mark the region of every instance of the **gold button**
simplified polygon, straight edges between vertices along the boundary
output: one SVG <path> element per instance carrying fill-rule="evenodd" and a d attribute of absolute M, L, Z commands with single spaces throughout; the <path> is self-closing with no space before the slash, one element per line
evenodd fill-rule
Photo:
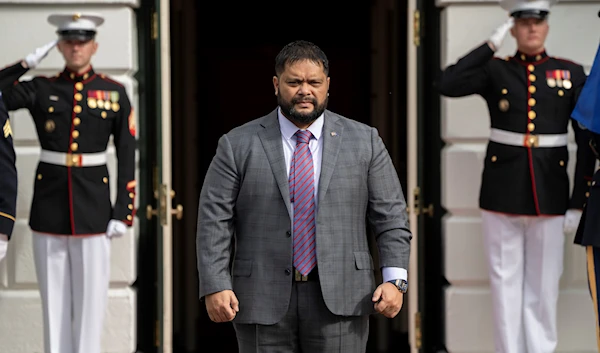
<path fill-rule="evenodd" d="M 531 94 L 535 93 L 536 91 L 536 87 L 534 86 L 529 86 L 529 87 L 528 89 Z"/>
<path fill-rule="evenodd" d="M 526 59 L 526 55 L 525 54 L 521 54 L 521 60 L 525 61 Z"/>
<path fill-rule="evenodd" d="M 101 117 L 104 119 L 106 119 L 107 115 L 106 111 L 102 111 L 101 113 Z"/>
<path fill-rule="evenodd" d="M 72 137 L 76 139 L 77 138 L 79 137 L 79 131 L 75 130 L 72 132 Z"/>
<path fill-rule="evenodd" d="M 589 185 L 587 186 L 589 186 L 593 185 L 592 184 L 591 180 L 590 182 L 589 180 L 587 184 Z"/>
<path fill-rule="evenodd" d="M 563 95 L 564 97 L 564 91 L 562 90 L 558 90 L 558 95 L 562 97 Z"/>
<path fill-rule="evenodd" d="M 76 101 L 81 101 L 82 99 L 82 94 L 78 92 L 78 93 L 75 94 L 74 97 Z"/>
<path fill-rule="evenodd" d="M 560 166 L 564 166 L 564 164 L 565 164 L 563 160 L 560 160 L 559 162 Z"/>
<path fill-rule="evenodd" d="M 73 124 L 76 126 L 80 125 L 81 121 L 81 119 L 77 117 L 75 119 L 74 117 Z"/>
<path fill-rule="evenodd" d="M 52 106 L 51 106 L 48 108 L 48 112 L 51 113 L 55 112 L 54 111 L 54 107 Z"/>
<path fill-rule="evenodd" d="M 133 206 L 134 205 L 130 204 L 128 205 L 128 209 L 133 210 Z"/>
<path fill-rule="evenodd" d="M 75 78 L 75 74 L 73 73 L 71 73 L 70 76 L 71 79 L 74 79 Z"/>
<path fill-rule="evenodd" d="M 497 156 L 492 156 L 491 159 L 492 162 L 496 162 L 497 160 Z"/>
<path fill-rule="evenodd" d="M 501 94 L 507 94 L 508 92 L 509 91 L 505 88 L 503 88 L 501 92 L 503 93 Z"/>
<path fill-rule="evenodd" d="M 585 197 L 589 197 L 590 195 L 589 191 L 588 193 L 587 191 L 585 194 Z"/>
<path fill-rule="evenodd" d="M 538 54 L 537 56 L 536 54 L 536 59 L 535 57 L 536 61 L 537 61 L 541 60 L 542 56 Z"/>
<path fill-rule="evenodd" d="M 534 72 L 534 67 L 531 63 L 529 66 L 528 64 L 528 70 L 532 72 L 533 70 Z"/>
<path fill-rule="evenodd" d="M 528 126 L 527 125 L 529 131 L 531 132 L 535 130 L 535 124 L 533 123 L 529 123 Z"/>
<path fill-rule="evenodd" d="M 135 193 L 129 193 L 129 197 L 133 199 L 135 195 L 133 194 Z"/>
<path fill-rule="evenodd" d="M 108 182 L 108 178 L 107 177 L 103 177 L 102 181 L 103 179 L 103 183 L 107 184 Z"/>
<path fill-rule="evenodd" d="M 534 120 L 536 117 L 536 112 L 534 111 L 529 111 L 528 114 L 528 116 L 530 120 Z"/>
<path fill-rule="evenodd" d="M 535 107 L 536 102 L 537 101 L 533 98 L 530 98 L 528 101 L 529 106 L 533 107 L 534 105 Z"/>
<path fill-rule="evenodd" d="M 76 105 L 75 107 L 74 105 L 73 111 L 78 114 L 79 113 L 81 113 L 82 109 L 82 107 L 78 105 Z"/>
<path fill-rule="evenodd" d="M 127 215 L 127 220 L 131 221 L 132 220 L 132 216 L 131 215 Z"/>
<path fill-rule="evenodd" d="M 38 174 L 37 177 L 38 180 L 41 180 L 42 178 L 42 174 Z"/>
<path fill-rule="evenodd" d="M 71 150 L 73 151 L 77 151 L 78 147 L 78 144 L 75 142 L 71 144 Z"/>
<path fill-rule="evenodd" d="M 83 84 L 81 82 L 77 82 L 75 85 L 75 88 L 79 91 L 81 91 L 83 88 Z"/>
<path fill-rule="evenodd" d="M 86 80 L 88 79 L 89 75 L 87 72 L 85 75 L 84 73 L 83 79 Z"/>
<path fill-rule="evenodd" d="M 536 80 L 536 76 L 534 74 L 530 74 L 529 77 L 529 81 L 531 82 L 535 82 Z"/>

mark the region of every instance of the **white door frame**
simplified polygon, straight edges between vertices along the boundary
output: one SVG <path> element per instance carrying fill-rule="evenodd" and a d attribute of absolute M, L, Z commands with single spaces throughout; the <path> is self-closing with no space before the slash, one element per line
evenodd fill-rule
<path fill-rule="evenodd" d="M 409 215 L 410 229 L 413 237 L 411 243 L 410 261 L 408 270 L 410 287 L 408 297 L 409 342 L 411 349 L 411 353 L 418 353 L 417 342 L 421 338 L 416 336 L 421 332 L 417 332 L 415 323 L 417 315 L 419 311 L 419 300 L 418 245 L 418 217 L 414 211 L 415 207 L 413 192 L 418 186 L 418 117 L 417 106 L 418 102 L 417 53 L 417 48 L 413 41 L 415 33 L 414 18 L 414 13 L 417 8 L 417 0 L 408 0 L 407 20 L 408 24 L 407 57 L 407 188 L 406 193 L 407 203 L 410 211 Z"/>
<path fill-rule="evenodd" d="M 170 0 L 160 0 L 159 23 L 160 58 L 161 92 L 161 149 L 161 158 L 162 184 L 166 186 L 166 190 L 172 190 L 171 130 L 171 88 L 170 35 Z M 162 228 L 162 268 L 163 284 L 162 293 L 163 297 L 162 316 L 162 353 L 173 353 L 173 316 L 172 295 L 173 291 L 172 284 L 172 271 L 173 267 L 172 258 L 173 247 L 172 242 L 172 207 L 171 202 L 166 202 L 166 223 Z"/>

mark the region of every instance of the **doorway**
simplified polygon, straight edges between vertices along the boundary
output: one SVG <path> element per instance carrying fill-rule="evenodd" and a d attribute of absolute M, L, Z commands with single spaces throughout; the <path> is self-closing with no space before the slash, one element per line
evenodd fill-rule
<path fill-rule="evenodd" d="M 406 195 L 406 119 L 406 87 L 401 82 L 406 70 L 406 62 L 400 48 L 406 48 L 406 9 L 401 1 L 360 1 L 352 5 L 343 5 L 334 1 L 304 4 L 270 1 L 236 3 L 226 2 L 200 2 L 193 0 L 171 0 L 171 11 L 173 186 L 173 205 L 182 204 L 184 217 L 173 224 L 173 332 L 174 352 L 237 353 L 237 344 L 232 324 L 212 324 L 197 296 L 198 290 L 195 247 L 196 216 L 198 199 L 204 175 L 216 150 L 218 137 L 235 127 L 270 112 L 277 105 L 272 85 L 275 57 L 284 44 L 301 38 L 314 42 L 324 50 L 330 61 L 331 93 L 328 109 L 345 116 L 377 127 L 392 156 Z M 372 317 L 368 353 L 408 352 L 407 318 L 405 309 L 395 320 Z M 207 351 L 208 345 L 217 347 L 212 351 Z"/>

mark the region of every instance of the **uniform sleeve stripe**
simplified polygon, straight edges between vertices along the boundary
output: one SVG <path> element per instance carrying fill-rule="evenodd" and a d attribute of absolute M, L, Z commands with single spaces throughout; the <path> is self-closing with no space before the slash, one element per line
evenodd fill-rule
<path fill-rule="evenodd" d="M 5 213 L 1 212 L 0 211 L 0 216 L 10 219 L 13 221 L 16 221 L 15 217 Z"/>

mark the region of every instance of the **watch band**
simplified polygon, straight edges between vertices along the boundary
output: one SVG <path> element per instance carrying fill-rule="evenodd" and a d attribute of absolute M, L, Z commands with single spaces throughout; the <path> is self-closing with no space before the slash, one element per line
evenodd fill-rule
<path fill-rule="evenodd" d="M 395 280 L 391 280 L 387 282 L 394 284 L 400 292 L 405 293 L 407 292 L 408 282 L 402 279 L 397 279 Z"/>

